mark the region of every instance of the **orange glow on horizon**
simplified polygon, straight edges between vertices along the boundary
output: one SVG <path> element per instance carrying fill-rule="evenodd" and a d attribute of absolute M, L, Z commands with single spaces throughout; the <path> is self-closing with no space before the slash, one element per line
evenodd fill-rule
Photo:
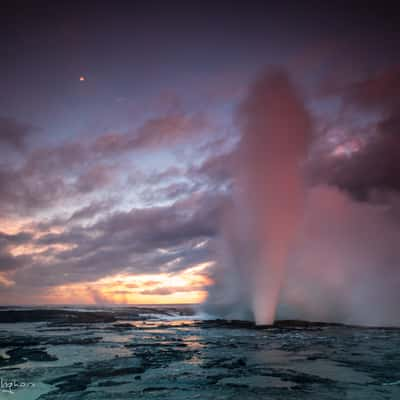
<path fill-rule="evenodd" d="M 206 286 L 212 283 L 209 277 L 205 276 L 205 269 L 212 265 L 211 262 L 197 265 L 196 266 L 175 274 L 169 274 L 165 273 L 155 274 L 127 275 L 119 274 L 101 279 L 95 282 L 77 283 L 57 286 L 51 289 L 47 294 L 44 301 L 49 304 L 113 304 L 117 305 L 140 304 L 189 304 L 203 302 L 206 296 Z"/>
<path fill-rule="evenodd" d="M 206 296 L 206 287 L 213 283 L 207 275 L 207 270 L 215 262 L 204 262 L 175 273 L 141 274 L 132 274 L 122 273 L 110 276 L 91 282 L 68 283 L 59 285 L 33 294 L 27 293 L 18 297 L 17 301 L 9 299 L 14 304 L 141 304 L 185 304 L 202 302 Z M 42 261 L 50 265 L 53 260 L 50 250 L 61 251 L 69 250 L 75 246 L 68 244 L 56 244 L 46 245 L 31 241 L 25 243 L 10 245 L 7 251 L 13 256 L 29 255 L 33 261 Z M 32 225 L 23 220 L 3 220 L 2 233 L 13 235 L 23 232 L 29 232 L 33 238 L 37 239 L 50 233 L 58 234 L 63 232 L 62 228 L 54 227 L 45 232 L 35 232 Z M 13 272 L 0 273 L 0 287 L 14 287 Z M 54 273 L 63 274 L 63 271 L 54 271 Z M 205 241 L 197 245 L 203 247 Z M 68 271 L 63 275 L 68 276 Z M 162 252 L 167 250 L 158 249 Z"/>

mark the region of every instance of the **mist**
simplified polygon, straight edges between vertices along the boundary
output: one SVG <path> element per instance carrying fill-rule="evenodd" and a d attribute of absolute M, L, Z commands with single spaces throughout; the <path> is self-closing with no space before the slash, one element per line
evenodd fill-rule
<path fill-rule="evenodd" d="M 227 295 L 215 301 L 220 305 L 227 301 L 238 307 L 238 314 L 251 315 L 258 324 L 271 324 L 274 320 L 281 288 L 289 255 L 304 214 L 305 193 L 302 164 L 306 158 L 312 129 L 311 120 L 297 91 L 286 72 L 278 68 L 269 68 L 252 86 L 247 97 L 240 106 L 237 112 L 237 121 L 242 135 L 236 162 L 235 178 L 236 182 L 232 204 L 226 215 L 223 231 L 221 260 L 227 271 L 222 272 L 221 279 L 239 280 L 237 289 L 234 283 L 223 285 L 228 288 L 224 291 Z M 213 301 L 214 295 L 211 290 L 209 301 Z M 245 305 L 236 304 L 244 301 Z"/>
<path fill-rule="evenodd" d="M 204 307 L 207 313 L 223 318 L 252 320 L 259 324 L 271 324 L 277 319 L 302 319 L 366 325 L 400 325 L 399 295 L 400 277 L 398 265 L 400 258 L 400 203 L 398 195 L 382 196 L 382 201 L 359 201 L 336 186 L 313 182 L 308 175 L 309 152 L 315 124 L 298 89 L 284 70 L 270 67 L 254 83 L 236 113 L 236 121 L 241 133 L 241 139 L 234 163 L 234 189 L 231 203 L 227 205 L 217 246 L 217 265 Z"/>
<path fill-rule="evenodd" d="M 391 195 L 382 203 L 356 201 L 344 191 L 324 185 L 320 185 L 309 190 L 304 222 L 297 247 L 292 258 L 281 295 L 278 314 L 279 318 L 294 318 L 374 326 L 400 326 L 400 294 L 399 290 L 400 284 L 399 262 L 400 258 L 399 195 Z"/>

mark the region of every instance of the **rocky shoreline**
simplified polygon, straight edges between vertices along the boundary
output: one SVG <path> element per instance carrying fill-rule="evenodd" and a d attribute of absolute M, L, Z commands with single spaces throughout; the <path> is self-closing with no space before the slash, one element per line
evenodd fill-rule
<path fill-rule="evenodd" d="M 288 399 L 390 399 L 400 395 L 400 347 L 400 328 L 364 328 L 333 324 L 298 321 L 279 321 L 272 326 L 258 327 L 248 322 L 216 320 L 202 321 L 187 316 L 188 310 L 127 308 L 123 310 L 96 311 L 58 310 L 0 310 L 0 372 L 5 382 L 30 382 L 36 385 L 36 391 L 31 387 L 15 387 L 14 399 L 50 400 L 155 399 Z"/>

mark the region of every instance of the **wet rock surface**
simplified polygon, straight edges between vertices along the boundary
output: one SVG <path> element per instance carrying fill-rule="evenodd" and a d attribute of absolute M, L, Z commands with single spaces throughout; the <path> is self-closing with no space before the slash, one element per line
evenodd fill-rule
<path fill-rule="evenodd" d="M 236 321 L 199 321 L 176 309 L 130 308 L 125 310 L 85 311 L 77 317 L 71 318 L 70 312 L 51 313 L 51 320 L 45 321 L 38 310 L 24 322 L 18 322 L 21 316 L 0 317 L 0 334 L 0 372 L 3 382 L 33 383 L 30 387 L 16 386 L 13 394 L 1 390 L 0 398 L 54 400 L 96 399 L 283 399 L 400 399 L 400 328 L 368 328 L 299 321 L 280 321 L 272 326 L 256 327 L 251 323 Z"/>

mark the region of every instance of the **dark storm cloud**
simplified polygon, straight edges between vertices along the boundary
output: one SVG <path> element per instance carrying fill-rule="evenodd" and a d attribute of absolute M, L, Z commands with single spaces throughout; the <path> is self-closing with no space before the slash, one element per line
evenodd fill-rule
<path fill-rule="evenodd" d="M 10 162 L 6 165 L 0 165 L 0 213 L 11 215 L 15 213 L 23 215 L 35 210 L 41 209 L 55 204 L 58 200 L 70 197 L 76 190 L 71 184 L 67 182 L 67 177 L 73 174 L 74 169 L 80 167 L 84 167 L 85 157 L 85 150 L 81 143 L 66 143 L 66 144 L 50 147 L 40 147 L 24 155 L 22 162 Z"/>
<path fill-rule="evenodd" d="M 148 149 L 152 149 L 176 144 L 180 142 L 193 138 L 193 136 L 208 127 L 207 121 L 204 115 L 200 114 L 187 115 L 185 114 L 173 114 L 149 119 L 140 127 L 132 133 L 113 133 L 100 136 L 95 142 L 93 147 L 94 151 L 103 155 Z"/>
<path fill-rule="evenodd" d="M 36 210 L 56 205 L 60 200 L 67 200 L 83 194 L 90 194 L 116 182 L 116 177 L 121 171 L 111 165 L 121 157 L 128 152 L 163 149 L 192 139 L 208 126 L 205 116 L 198 114 L 173 114 L 148 118 L 140 127 L 128 133 L 103 134 L 93 141 L 87 140 L 75 140 L 52 146 L 40 146 L 24 156 L 21 164 L 0 165 L 0 212 L 26 214 Z M 8 144 L 22 145 L 26 128 L 4 119 L 3 124 L 7 124 L 8 128 L 15 131 L 14 137 L 5 134 L 0 137 L 0 145 L 2 140 Z M 176 186 L 174 191 L 172 186 L 166 196 L 172 199 L 179 196 L 179 192 L 183 193 L 185 188 Z M 175 170 L 171 170 L 159 176 L 153 175 L 150 179 L 161 181 L 174 176 Z M 143 183 L 149 177 L 143 174 L 135 177 Z"/>
<path fill-rule="evenodd" d="M 41 174 L 56 172 L 61 173 L 73 170 L 82 166 L 88 159 L 89 154 L 84 144 L 78 141 L 74 141 L 72 142 L 68 142 L 54 146 L 46 146 L 35 150 L 26 158 L 26 162 L 22 169 L 22 173 L 26 175 Z"/>
<path fill-rule="evenodd" d="M 190 173 L 196 176 L 205 177 L 215 184 L 220 184 L 229 182 L 233 178 L 234 174 L 235 157 L 237 156 L 236 151 L 234 150 L 230 152 L 214 155 L 211 156 L 205 160 L 198 166 L 191 168 Z"/>
<path fill-rule="evenodd" d="M 21 151 L 25 150 L 27 143 L 28 136 L 33 132 L 34 128 L 30 125 L 21 123 L 13 118 L 0 117 L 0 151 L 6 151 L 12 149 L 16 150 Z M 4 146 L 4 149 L 1 148 Z"/>
<path fill-rule="evenodd" d="M 163 188 L 163 194 L 165 198 L 169 200 L 178 198 L 186 195 L 191 192 L 191 185 L 186 183 L 173 183 Z M 192 191 L 196 191 L 195 187 Z"/>
<path fill-rule="evenodd" d="M 75 185 L 77 191 L 81 193 L 89 193 L 102 188 L 110 183 L 113 177 L 112 170 L 109 166 L 98 164 L 92 167 L 79 176 Z"/>
<path fill-rule="evenodd" d="M 162 269 L 163 272 L 178 272 L 195 266 L 201 263 L 209 262 L 214 260 L 214 254 L 215 250 L 212 244 L 212 237 L 209 237 L 210 241 L 205 245 L 198 247 L 190 245 L 191 246 L 183 246 L 173 254 L 174 258 L 170 254 L 165 264 Z M 203 239 L 204 237 L 200 238 Z"/>
<path fill-rule="evenodd" d="M 177 245 L 182 242 L 201 237 L 213 236 L 216 231 L 216 225 L 220 211 L 224 203 L 224 197 L 196 193 L 186 199 L 178 201 L 169 207 L 155 207 L 144 209 L 135 209 L 129 212 L 116 213 L 107 219 L 100 221 L 91 228 L 95 232 L 101 232 L 100 238 L 93 241 L 94 246 L 99 246 L 98 240 L 111 244 L 127 245 L 134 246 L 139 250 L 144 251 L 161 247 L 169 247 Z"/>
<path fill-rule="evenodd" d="M 353 128 L 355 138 L 365 142 L 358 151 L 347 157 L 326 157 L 318 160 L 312 167 L 313 173 L 320 182 L 327 182 L 348 191 L 359 200 L 367 200 L 373 190 L 400 191 L 400 165 L 399 161 L 400 147 L 400 66 L 394 66 L 386 69 L 363 80 L 358 81 L 336 91 L 338 95 L 342 97 L 345 108 L 353 110 L 359 120 L 370 118 L 372 112 L 375 120 L 369 123 L 367 130 L 369 136 L 364 139 L 366 135 L 366 128 Z"/>
<path fill-rule="evenodd" d="M 26 232 L 21 232 L 17 234 L 7 234 L 0 231 L 0 272 L 10 271 L 15 270 L 24 266 L 29 261 L 29 257 L 23 256 L 15 256 L 10 253 L 11 248 L 15 246 L 22 245 L 30 242 L 32 238 L 30 234 Z"/>
<path fill-rule="evenodd" d="M 170 181 L 174 178 L 178 177 L 180 178 L 184 177 L 186 172 L 185 169 L 179 168 L 175 166 L 173 166 L 159 172 L 155 172 L 141 177 L 141 178 L 146 180 L 147 183 L 151 184 L 155 184 L 164 183 Z M 132 179 L 133 183 L 134 182 L 138 181 L 136 179 Z"/>
<path fill-rule="evenodd" d="M 0 248 L 0 272 L 6 272 L 15 270 L 24 266 L 29 259 L 27 257 L 23 256 L 13 256 L 8 253 L 4 253 Z"/>
<path fill-rule="evenodd" d="M 41 245 L 56 245 L 73 244 L 81 242 L 83 243 L 88 236 L 84 229 L 80 227 L 72 227 L 72 228 L 64 232 L 58 234 L 52 233 L 46 234 L 35 240 L 35 243 Z"/>
<path fill-rule="evenodd" d="M 75 209 L 71 215 L 67 217 L 56 217 L 30 224 L 29 227 L 36 232 L 40 232 L 44 233 L 48 232 L 51 228 L 55 228 L 66 227 L 69 225 L 78 224 L 84 221 L 89 220 L 97 216 L 102 215 L 104 216 L 108 211 L 111 211 L 115 202 L 110 199 L 99 201 L 93 201 L 87 205 L 77 209 Z"/>
<path fill-rule="evenodd" d="M 397 135 L 381 133 L 377 136 L 372 138 L 369 142 L 358 154 L 354 154 L 350 157 L 328 158 L 321 160 L 312 167 L 314 175 L 319 182 L 327 182 L 351 193 L 356 199 L 364 201 L 370 199 L 370 195 L 375 191 L 400 191 L 400 167 L 399 163 L 400 145 L 400 137 Z"/>
<path fill-rule="evenodd" d="M 33 210 L 45 207 L 66 195 L 67 191 L 65 183 L 59 176 L 55 176 L 51 174 L 41 175 L 34 175 L 33 172 L 27 172 L 26 174 L 18 168 L 14 169 L 11 167 L 0 167 L 0 214 L 5 214 L 12 215 L 17 212 L 23 215 Z"/>
<path fill-rule="evenodd" d="M 0 247 L 3 247 L 13 245 L 18 245 L 25 244 L 32 240 L 32 235 L 29 233 L 24 231 L 14 234 L 7 234 L 3 232 L 0 232 Z"/>
<path fill-rule="evenodd" d="M 89 205 L 76 210 L 68 219 L 68 222 L 77 221 L 84 219 L 89 219 L 104 212 L 108 210 L 112 207 L 112 203 L 110 199 L 110 201 L 105 200 L 103 201 L 99 201 L 90 203 Z"/>
<path fill-rule="evenodd" d="M 173 182 L 167 185 L 158 187 L 152 187 L 146 186 L 139 194 L 140 199 L 147 204 L 152 204 L 167 201 L 175 201 L 181 198 L 186 197 L 195 192 L 201 189 L 200 185 L 196 183 L 190 182 Z"/>
<path fill-rule="evenodd" d="M 50 166 L 52 163 L 47 168 L 41 163 L 34 168 L 30 169 L 29 163 L 21 168 L 5 167 L 0 167 L 0 215 L 25 215 L 57 205 L 61 201 L 67 201 L 82 194 L 87 194 L 99 191 L 112 182 L 112 178 L 115 172 L 114 168 L 109 168 L 100 164 L 86 165 L 82 165 L 77 179 L 71 179 L 75 174 L 66 165 L 64 169 L 59 165 Z"/>
<path fill-rule="evenodd" d="M 400 89 L 400 64 L 381 71 L 377 74 L 362 81 L 356 82 L 345 89 L 344 97 L 350 104 L 352 103 L 364 109 L 376 110 L 381 111 L 386 115 L 399 111 L 400 105 L 400 99 L 399 95 Z"/>
<path fill-rule="evenodd" d="M 51 261 L 41 262 L 32 259 L 26 263 L 26 268 L 14 278 L 17 283 L 36 285 L 55 285 L 70 282 L 91 281 L 123 271 L 139 273 L 176 272 L 205 261 L 209 261 L 213 251 L 207 246 L 195 246 L 199 240 L 212 239 L 217 233 L 219 217 L 226 201 L 225 197 L 195 193 L 189 198 L 176 202 L 171 207 L 154 207 L 146 209 L 134 209 L 128 212 L 117 212 L 101 220 L 89 227 L 76 226 L 62 233 L 45 235 L 31 242 L 41 245 L 69 245 L 73 248 L 66 250 L 50 250 L 46 254 L 51 257 Z"/>

